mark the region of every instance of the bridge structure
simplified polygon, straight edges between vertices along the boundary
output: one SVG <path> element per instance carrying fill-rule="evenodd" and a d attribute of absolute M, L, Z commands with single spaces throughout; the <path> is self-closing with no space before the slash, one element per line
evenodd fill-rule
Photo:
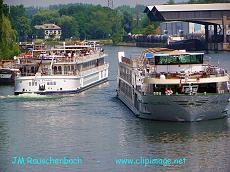
<path fill-rule="evenodd" d="M 214 38 L 216 38 L 218 34 L 218 26 L 220 31 L 224 34 L 223 35 L 222 49 L 226 50 L 224 49 L 230 50 L 230 44 L 227 40 L 227 31 L 230 26 L 230 3 L 214 3 L 210 4 L 187 4 L 167 5 L 163 5 L 147 6 L 144 11 L 147 15 L 150 20 L 153 21 L 163 21 L 161 22 L 179 21 L 190 22 L 205 25 L 205 36 L 206 48 L 208 49 L 209 42 L 208 37 L 209 39 L 209 26 L 212 25 L 214 26 Z M 218 48 L 218 44 L 214 44 L 214 49 Z"/>

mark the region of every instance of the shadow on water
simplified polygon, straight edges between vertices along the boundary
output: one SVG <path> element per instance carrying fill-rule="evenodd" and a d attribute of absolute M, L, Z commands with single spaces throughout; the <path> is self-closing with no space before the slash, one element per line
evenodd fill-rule
<path fill-rule="evenodd" d="M 208 121 L 197 122 L 187 123 L 169 122 L 151 121 L 140 119 L 138 123 L 139 128 L 145 137 L 147 138 L 148 142 L 154 143 L 158 142 L 160 143 L 175 142 L 185 143 L 189 140 L 193 139 L 197 139 L 201 141 L 207 139 L 214 139 L 220 137 L 227 136 L 229 137 L 228 132 L 229 134 L 229 121 L 226 117 L 225 119 L 212 120 Z"/>

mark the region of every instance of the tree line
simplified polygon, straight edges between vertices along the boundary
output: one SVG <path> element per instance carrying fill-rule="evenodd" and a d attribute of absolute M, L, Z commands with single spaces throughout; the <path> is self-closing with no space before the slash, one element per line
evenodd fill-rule
<path fill-rule="evenodd" d="M 95 39 L 111 39 L 115 45 L 122 40 L 122 36 L 130 33 L 135 34 L 141 34 L 146 35 L 159 33 L 159 22 L 150 22 L 146 15 L 143 12 L 146 6 L 138 5 L 135 7 L 131 7 L 126 5 L 111 9 L 107 7 L 103 7 L 99 5 L 79 4 L 55 5 L 51 6 L 48 8 L 42 8 L 30 7 L 26 8 L 22 5 L 10 6 L 3 4 L 3 0 L 0 0 L 0 58 L 9 58 L 19 53 L 19 49 L 16 42 L 30 41 L 36 38 L 42 38 L 44 33 L 35 29 L 34 25 L 39 25 L 47 23 L 53 23 L 61 27 L 62 31 L 61 40 L 72 39 L 76 40 Z M 191 0 L 187 3 L 200 3 L 223 2 L 227 2 L 224 0 Z M 174 4 L 175 0 L 170 0 L 167 4 Z"/>
<path fill-rule="evenodd" d="M 95 39 L 111 39 L 115 45 L 122 40 L 122 36 L 130 33 L 137 34 L 154 34 L 160 23 L 150 23 L 147 16 L 143 13 L 145 6 L 141 5 L 137 5 L 136 7 L 122 6 L 115 9 L 111 9 L 107 7 L 103 7 L 99 5 L 79 4 L 55 5 L 51 6 L 48 8 L 42 8 L 30 7 L 26 8 L 22 5 L 10 6 L 3 4 L 3 0 L 0 0 L 0 25 L 0 46 L 1 44 L 0 53 L 0 57 L 9 58 L 20 52 L 16 43 L 17 42 L 31 41 L 36 38 L 42 38 L 44 33 L 41 31 L 35 29 L 34 25 L 41 25 L 47 23 L 52 23 L 61 27 L 62 31 L 61 40 L 72 39 L 76 40 Z"/>
<path fill-rule="evenodd" d="M 9 10 L 7 6 L 3 4 L 3 0 L 0 0 L 0 59 L 9 59 L 18 54 L 19 52 L 19 48 L 17 44 L 16 43 L 16 31 L 13 27 L 11 22 L 9 14 Z"/>
<path fill-rule="evenodd" d="M 23 5 L 13 6 L 10 7 L 10 12 L 9 17 L 12 23 L 12 27 L 16 30 L 17 41 L 24 41 L 30 39 L 28 38 L 42 37 L 41 32 L 39 32 L 33 27 L 36 25 L 40 25 L 46 23 L 54 23 L 62 28 L 62 35 L 61 39 L 63 40 L 72 38 L 73 39 L 112 39 L 114 43 L 121 41 L 122 35 L 130 33 L 142 33 L 149 32 L 149 26 L 151 29 L 156 28 L 154 24 L 149 22 L 147 18 L 143 13 L 145 6 L 140 5 L 133 8 L 126 6 L 119 7 L 115 9 L 111 9 L 107 7 L 103 7 L 99 5 L 79 4 L 70 4 L 66 5 L 53 5 L 48 8 L 44 8 L 40 9 L 33 7 L 25 8 Z"/>

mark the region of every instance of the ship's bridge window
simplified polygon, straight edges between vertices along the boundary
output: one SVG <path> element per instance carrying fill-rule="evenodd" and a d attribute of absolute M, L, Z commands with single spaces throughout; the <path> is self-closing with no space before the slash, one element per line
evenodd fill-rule
<path fill-rule="evenodd" d="M 156 56 L 155 59 L 155 64 L 158 65 L 162 65 L 179 64 L 202 64 L 203 62 L 203 54 L 196 54 L 192 55 L 186 54 L 182 54 L 184 55 L 179 55 L 163 56 Z"/>

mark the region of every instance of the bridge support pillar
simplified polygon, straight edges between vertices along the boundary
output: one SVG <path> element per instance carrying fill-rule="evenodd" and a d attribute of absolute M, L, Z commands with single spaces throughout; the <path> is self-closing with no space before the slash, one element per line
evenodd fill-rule
<path fill-rule="evenodd" d="M 225 43 L 227 43 L 227 39 L 226 37 L 227 33 L 226 35 L 227 29 L 226 30 L 227 20 L 227 16 L 223 16 L 222 22 L 223 28 L 224 44 Z"/>
<path fill-rule="evenodd" d="M 218 50 L 218 44 L 217 31 L 217 25 L 214 25 L 214 50 Z"/>
<path fill-rule="evenodd" d="M 205 26 L 205 46 L 206 50 L 208 50 L 208 46 L 209 34 L 209 30 L 208 29 L 209 25 L 207 23 Z"/>
<path fill-rule="evenodd" d="M 227 41 L 227 26 L 229 23 L 227 19 L 227 16 L 223 16 L 222 20 L 223 30 L 223 50 L 228 50 L 229 52 L 230 48 L 230 43 L 228 42 Z"/>

